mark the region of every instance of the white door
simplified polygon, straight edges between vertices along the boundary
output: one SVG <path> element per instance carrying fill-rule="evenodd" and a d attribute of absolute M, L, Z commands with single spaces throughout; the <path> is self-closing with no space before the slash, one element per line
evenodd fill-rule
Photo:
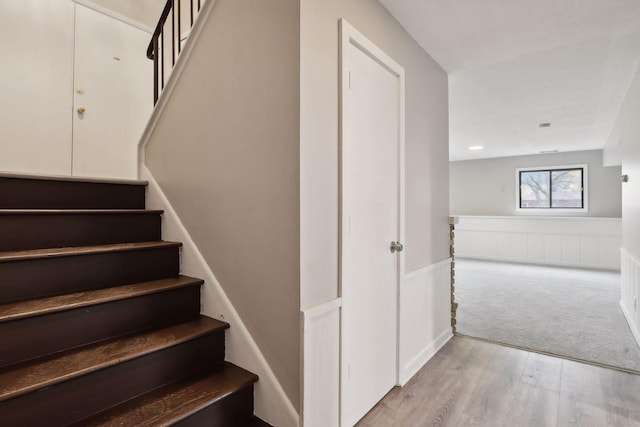
<path fill-rule="evenodd" d="M 71 148 L 72 122 L 71 118 L 72 98 L 71 92 L 73 64 L 73 27 L 74 9 L 72 1 L 12 0 L 1 0 L 0 5 L 0 54 L 2 58 L 0 69 L 0 127 L 2 134 L 0 141 L 0 171 L 7 172 L 69 175 L 71 167 Z"/>
<path fill-rule="evenodd" d="M 397 382 L 397 304 L 400 252 L 391 253 L 390 242 L 400 240 L 402 125 L 402 69 L 342 20 L 342 156 L 341 289 L 342 303 L 342 421 L 342 426 L 351 426 L 370 410 Z"/>
<path fill-rule="evenodd" d="M 145 57 L 147 46 L 151 37 L 148 33 L 81 5 L 76 5 L 75 36 L 73 147 L 73 175 L 114 178 L 137 178 L 137 145 L 153 108 L 153 77 L 152 62 Z"/>

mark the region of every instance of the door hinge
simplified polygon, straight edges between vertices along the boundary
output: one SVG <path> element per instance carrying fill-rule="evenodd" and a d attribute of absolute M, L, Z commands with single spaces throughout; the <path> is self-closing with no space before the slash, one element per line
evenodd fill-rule
<path fill-rule="evenodd" d="M 348 74 L 348 88 L 351 89 L 351 71 L 349 71 Z"/>

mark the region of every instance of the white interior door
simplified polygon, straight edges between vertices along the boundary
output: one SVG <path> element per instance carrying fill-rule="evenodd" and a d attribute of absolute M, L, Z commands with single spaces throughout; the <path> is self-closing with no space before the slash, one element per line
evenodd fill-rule
<path fill-rule="evenodd" d="M 0 128 L 2 132 L 0 143 L 0 171 L 7 172 L 69 175 L 71 168 L 71 142 L 72 128 L 71 111 L 73 99 L 71 94 L 73 63 L 73 22 L 74 14 L 73 3 L 68 1 L 16 0 L 1 0 L 0 5 L 0 54 L 2 58 L 0 69 Z"/>
<path fill-rule="evenodd" d="M 144 56 L 151 35 L 141 30 L 81 5 L 76 5 L 75 37 L 73 148 L 73 175 L 114 178 L 137 178 L 137 145 L 153 108 L 152 62 Z"/>
<path fill-rule="evenodd" d="M 401 240 L 401 165 L 402 143 L 402 69 L 342 20 L 342 151 L 341 293 L 343 305 L 342 312 L 342 376 L 342 426 L 351 426 L 371 409 L 397 382 L 397 296 L 401 253 L 390 251 L 390 242 Z"/>

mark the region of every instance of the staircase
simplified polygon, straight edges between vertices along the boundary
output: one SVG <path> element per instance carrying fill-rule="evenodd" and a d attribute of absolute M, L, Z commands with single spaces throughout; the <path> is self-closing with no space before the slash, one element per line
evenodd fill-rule
<path fill-rule="evenodd" d="M 39 178 L 26 176 L 0 175 L 0 422 L 1 426 L 200 426 L 263 426 L 268 425 L 253 416 L 253 386 L 258 377 L 224 360 L 226 323 L 200 315 L 200 288 L 203 280 L 179 275 L 180 244 L 161 240 L 161 211 L 145 210 L 145 182 Z"/>

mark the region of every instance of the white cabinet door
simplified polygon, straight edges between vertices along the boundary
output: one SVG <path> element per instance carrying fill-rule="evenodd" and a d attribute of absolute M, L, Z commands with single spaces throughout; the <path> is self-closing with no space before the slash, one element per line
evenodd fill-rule
<path fill-rule="evenodd" d="M 145 55 L 150 36 L 145 32 L 81 5 L 76 5 L 73 127 L 73 175 L 114 178 L 137 178 L 137 146 L 153 107 L 152 78 L 152 63 Z M 83 109 L 84 113 L 79 113 L 78 109 Z"/>
<path fill-rule="evenodd" d="M 66 175 L 71 174 L 72 96 L 73 48 L 73 26 L 74 4 L 70 1 L 12 0 L 1 0 L 0 5 L 0 55 L 2 59 L 0 70 L 0 172 L 32 173 Z"/>

